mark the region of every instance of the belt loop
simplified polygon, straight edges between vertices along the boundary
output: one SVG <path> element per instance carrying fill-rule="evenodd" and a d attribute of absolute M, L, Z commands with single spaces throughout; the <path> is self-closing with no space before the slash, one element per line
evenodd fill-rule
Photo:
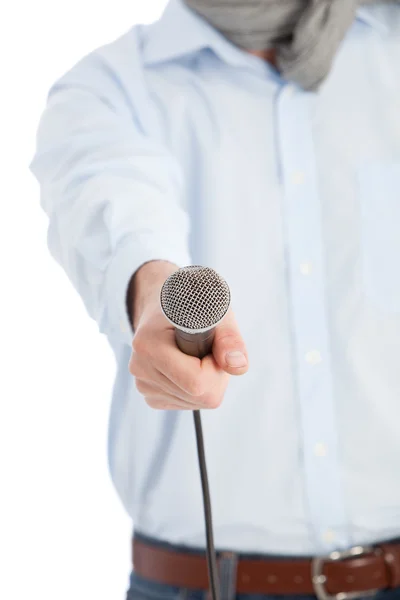
<path fill-rule="evenodd" d="M 388 585 L 389 589 L 397 588 L 400 584 L 400 553 L 397 549 L 397 547 L 391 544 L 381 544 L 379 548 L 383 554 L 383 558 L 388 578 Z"/>
<path fill-rule="evenodd" d="M 220 588 L 221 600 L 235 600 L 236 594 L 237 574 L 238 558 L 237 554 L 229 552 L 220 553 L 219 562 L 219 568 Z"/>

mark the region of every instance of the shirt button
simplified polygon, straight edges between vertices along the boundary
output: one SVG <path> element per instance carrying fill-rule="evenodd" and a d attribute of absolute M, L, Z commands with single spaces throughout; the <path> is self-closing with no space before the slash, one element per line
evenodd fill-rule
<path fill-rule="evenodd" d="M 306 353 L 305 358 L 308 364 L 315 365 L 321 362 L 322 360 L 321 354 L 316 350 L 313 350 Z"/>
<path fill-rule="evenodd" d="M 293 171 L 291 179 L 292 179 L 292 183 L 297 186 L 303 184 L 305 180 L 305 175 L 303 171 Z"/>
<path fill-rule="evenodd" d="M 310 274 L 312 270 L 312 267 L 310 263 L 302 263 L 300 266 L 300 270 L 301 274 L 306 276 Z"/>
<path fill-rule="evenodd" d="M 321 457 L 325 457 L 327 453 L 327 449 L 325 444 L 318 442 L 320 443 L 316 443 L 314 447 L 314 452 L 316 456 Z"/>

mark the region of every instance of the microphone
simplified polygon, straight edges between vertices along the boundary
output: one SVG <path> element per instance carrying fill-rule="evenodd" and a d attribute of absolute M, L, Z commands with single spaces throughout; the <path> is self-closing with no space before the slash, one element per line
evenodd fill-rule
<path fill-rule="evenodd" d="M 202 358 L 211 352 L 215 333 L 215 328 L 224 318 L 230 306 L 231 296 L 228 284 L 217 272 L 210 268 L 198 266 L 190 266 L 179 269 L 166 280 L 161 290 L 160 298 L 162 310 L 165 316 L 175 328 L 177 346 L 186 354 Z"/>
<path fill-rule="evenodd" d="M 160 297 L 161 308 L 166 318 L 175 328 L 175 334 L 177 345 L 182 352 L 188 355 L 202 358 L 211 352 L 215 334 L 215 328 L 223 319 L 227 313 L 230 306 L 231 298 L 229 286 L 223 278 L 213 269 L 199 266 L 188 266 L 178 270 L 169 277 L 162 286 Z M 196 410 L 193 414 L 196 434 L 198 458 L 202 488 L 207 546 L 207 561 L 211 595 L 213 600 L 220 600 L 220 593 L 216 555 L 214 544 L 211 504 L 206 464 L 200 411 Z"/>

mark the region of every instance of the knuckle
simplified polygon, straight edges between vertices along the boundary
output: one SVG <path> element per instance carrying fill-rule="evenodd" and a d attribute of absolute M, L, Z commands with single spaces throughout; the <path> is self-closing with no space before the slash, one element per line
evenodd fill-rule
<path fill-rule="evenodd" d="M 203 378 L 199 376 L 193 378 L 188 382 L 187 389 L 188 394 L 194 397 L 198 397 L 202 396 L 205 392 L 205 388 L 203 380 Z"/>
<path fill-rule="evenodd" d="M 135 382 L 136 388 L 141 395 L 145 394 L 147 389 L 147 386 L 143 380 L 136 378 Z"/>
<path fill-rule="evenodd" d="M 140 354 L 146 354 L 148 346 L 146 341 L 146 337 L 142 334 L 138 332 L 134 337 L 132 343 L 132 348 L 135 353 Z"/>
<path fill-rule="evenodd" d="M 237 348 L 241 348 L 244 346 L 243 341 L 241 337 L 238 333 L 229 332 L 219 336 L 217 342 L 219 347 L 224 348 L 232 347 Z"/>
<path fill-rule="evenodd" d="M 223 396 L 215 394 L 214 394 L 207 396 L 204 400 L 205 407 L 209 409 L 216 409 L 220 407 L 222 403 Z"/>
<path fill-rule="evenodd" d="M 158 408 L 159 404 L 159 403 L 156 398 L 150 397 L 146 397 L 144 398 L 147 405 L 151 408 Z"/>
<path fill-rule="evenodd" d="M 159 398 L 149 397 L 145 397 L 145 401 L 149 407 L 155 410 L 165 410 L 168 404 L 167 401 L 163 401 L 163 400 Z"/>
<path fill-rule="evenodd" d="M 137 377 L 139 373 L 138 372 L 138 365 L 136 357 L 137 356 L 133 353 L 131 356 L 129 363 L 129 371 L 132 376 Z"/>

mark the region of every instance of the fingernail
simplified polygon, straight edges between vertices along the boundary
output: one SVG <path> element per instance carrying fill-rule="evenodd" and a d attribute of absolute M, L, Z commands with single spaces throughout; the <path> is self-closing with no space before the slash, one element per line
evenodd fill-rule
<path fill-rule="evenodd" d="M 225 359 L 226 357 L 226 362 L 228 366 L 237 368 L 240 367 L 245 367 L 247 364 L 247 360 L 245 356 L 242 352 L 238 351 L 227 352 Z"/>

